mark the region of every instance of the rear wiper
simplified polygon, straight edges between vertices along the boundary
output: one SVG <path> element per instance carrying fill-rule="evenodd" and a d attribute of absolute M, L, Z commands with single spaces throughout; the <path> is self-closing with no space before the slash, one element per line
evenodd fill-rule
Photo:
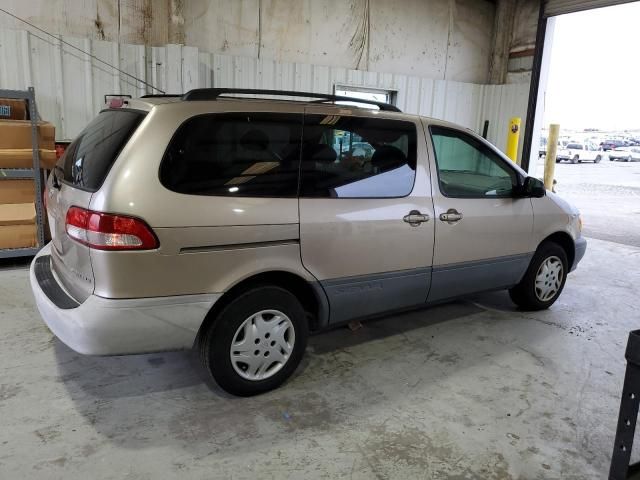
<path fill-rule="evenodd" d="M 58 170 L 59 171 L 63 174 L 64 174 L 64 172 L 63 168 L 57 165 L 56 164 L 52 173 L 53 178 L 52 181 L 52 186 L 57 189 L 59 190 L 61 187 L 57 174 Z"/>

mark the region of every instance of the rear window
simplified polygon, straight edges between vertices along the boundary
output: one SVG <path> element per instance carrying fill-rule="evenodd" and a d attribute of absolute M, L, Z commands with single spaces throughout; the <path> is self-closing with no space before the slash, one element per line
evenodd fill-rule
<path fill-rule="evenodd" d="M 63 173 L 63 181 L 76 187 L 90 191 L 95 191 L 100 188 L 113 163 L 126 143 L 144 118 L 145 114 L 140 112 L 127 110 L 107 110 L 100 113 L 78 136 L 68 147 L 58 163 Z"/>

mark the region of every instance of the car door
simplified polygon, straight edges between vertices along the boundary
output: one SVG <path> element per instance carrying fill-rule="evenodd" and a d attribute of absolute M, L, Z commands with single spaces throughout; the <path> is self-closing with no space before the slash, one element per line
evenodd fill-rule
<path fill-rule="evenodd" d="M 330 306 L 330 322 L 337 322 L 421 304 L 426 301 L 430 281 L 434 238 L 434 213 L 426 161 L 426 142 L 420 121 L 410 119 L 400 120 L 382 112 L 373 115 L 346 108 L 338 110 L 328 106 L 315 106 L 306 108 L 304 124 L 300 195 L 300 232 L 302 261 L 307 270 L 316 277 L 326 292 Z"/>
<path fill-rule="evenodd" d="M 437 301 L 479 291 L 510 287 L 518 282 L 526 270 L 535 249 L 532 240 L 533 218 L 532 204 L 529 198 L 517 198 L 513 196 L 514 187 L 524 175 L 515 168 L 511 162 L 478 136 L 458 129 L 435 124 L 427 126 L 431 140 L 431 173 L 436 220 L 435 225 L 435 241 L 432 283 L 428 301 Z"/>

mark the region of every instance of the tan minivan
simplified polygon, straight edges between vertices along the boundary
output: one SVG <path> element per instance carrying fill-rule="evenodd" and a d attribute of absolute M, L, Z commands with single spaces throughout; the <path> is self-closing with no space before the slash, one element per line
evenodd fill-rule
<path fill-rule="evenodd" d="M 375 109 L 337 103 L 346 98 L 306 93 L 202 88 L 180 96 L 146 96 L 103 110 L 71 144 L 49 178 L 45 198 L 53 239 L 33 260 L 30 276 L 37 307 L 48 326 L 64 343 L 80 353 L 98 355 L 131 354 L 199 347 L 205 367 L 222 388 L 236 395 L 252 395 L 276 388 L 294 372 L 305 350 L 308 334 L 345 322 L 428 305 L 480 291 L 508 289 L 513 301 L 523 309 L 544 309 L 554 303 L 586 249 L 578 211 L 552 193 L 475 133 L 446 122 L 402 113 L 392 105 L 370 102 Z"/>

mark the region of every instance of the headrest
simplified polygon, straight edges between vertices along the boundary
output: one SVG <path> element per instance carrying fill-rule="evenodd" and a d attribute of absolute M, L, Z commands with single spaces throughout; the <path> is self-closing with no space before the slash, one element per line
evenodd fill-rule
<path fill-rule="evenodd" d="M 311 147 L 309 153 L 308 159 L 312 161 L 327 163 L 333 163 L 337 158 L 337 154 L 334 149 L 330 146 L 326 144 L 318 144 Z"/>
<path fill-rule="evenodd" d="M 380 169 L 384 171 L 400 166 L 408 162 L 404 153 L 396 147 L 389 145 L 385 145 L 375 150 L 375 151 L 371 159 L 371 163 L 372 167 Z"/>
<path fill-rule="evenodd" d="M 243 147 L 249 150 L 258 151 L 267 150 L 270 142 L 269 137 L 261 130 L 254 129 L 246 132 L 241 138 L 240 142 Z"/>

